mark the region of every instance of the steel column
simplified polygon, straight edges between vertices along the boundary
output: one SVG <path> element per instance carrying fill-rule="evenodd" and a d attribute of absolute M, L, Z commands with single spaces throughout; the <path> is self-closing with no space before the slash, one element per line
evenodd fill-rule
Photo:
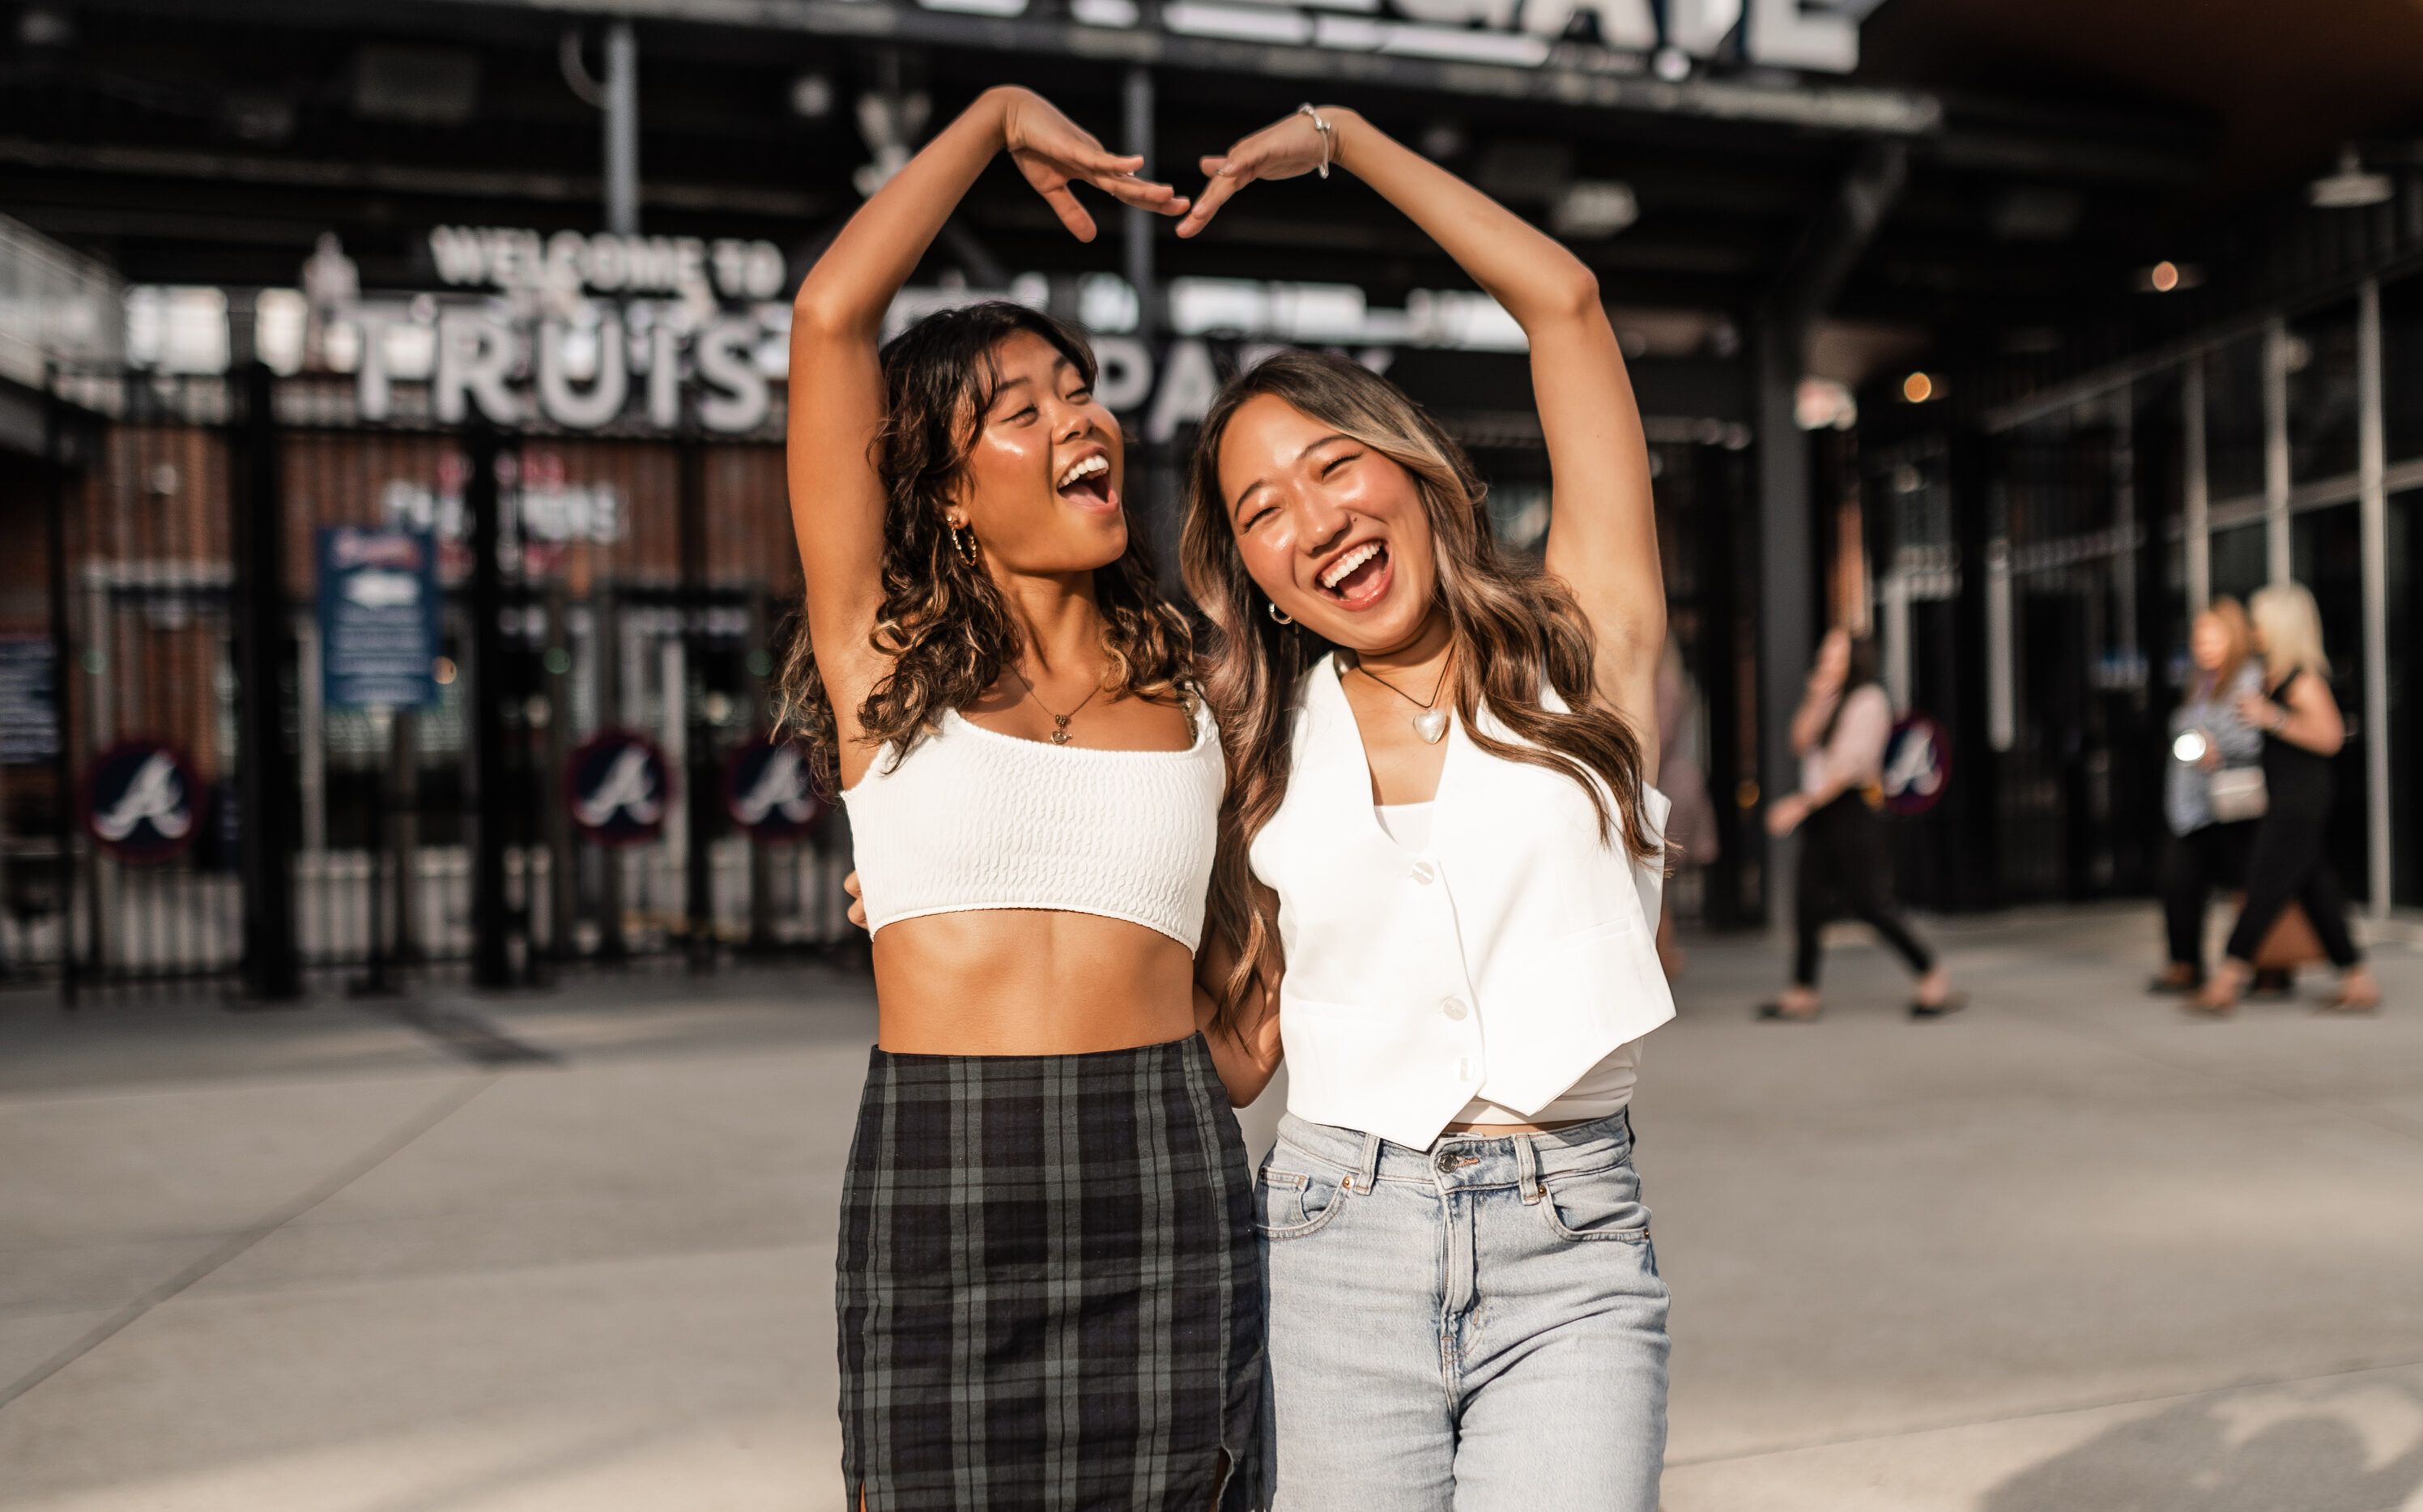
<path fill-rule="evenodd" d="M 603 121 L 607 231 L 621 235 L 635 235 L 640 230 L 639 197 L 639 137 L 636 40 L 631 22 L 619 20 L 609 26 L 606 33 Z"/>
<path fill-rule="evenodd" d="M 287 747 L 281 696 L 281 653 L 287 629 L 283 563 L 284 527 L 281 464 L 274 406 L 274 377 L 268 366 L 253 361 L 237 379 L 241 405 L 230 452 L 238 611 L 235 631 L 238 689 L 240 842 L 244 943 L 243 978 L 246 996 L 261 1002 L 283 1002 L 300 996 L 299 963 L 293 934 L 293 838 L 287 810 L 294 793 L 293 764 Z"/>
<path fill-rule="evenodd" d="M 2368 915 L 2386 920 L 2390 911 L 2393 878 L 2391 846 L 2390 719 L 2387 661 L 2385 444 L 2383 415 L 2379 280 L 2368 278 L 2360 287 L 2358 322 L 2359 506 L 2364 682 L 2363 696 L 2367 801 Z"/>
<path fill-rule="evenodd" d="M 2287 385 L 2288 340 L 2284 318 L 2274 314 L 2266 324 L 2262 351 L 2262 396 L 2265 428 L 2265 511 L 2268 581 L 2284 584 L 2293 580 L 2293 554 L 2289 505 L 2290 479 Z"/>
<path fill-rule="evenodd" d="M 2181 371 L 2184 465 L 2184 551 L 2189 614 L 2200 614 L 2210 601 L 2210 530 L 2204 355 L 2199 352 L 2185 359 Z"/>
<path fill-rule="evenodd" d="M 707 654 L 705 602 L 707 570 L 706 446 L 698 435 L 685 435 L 680 450 L 677 509 L 683 676 L 680 686 L 667 686 L 666 698 L 678 701 L 674 715 L 685 730 L 684 752 L 688 770 L 682 774 L 688 813 L 686 860 L 687 964 L 693 974 L 713 971 L 716 954 L 711 844 L 716 791 L 711 732 L 703 716 Z"/>
<path fill-rule="evenodd" d="M 469 807 L 473 832 L 471 906 L 473 930 L 472 979 L 476 987 L 492 990 L 513 987 L 505 879 L 505 830 L 510 804 L 504 772 L 504 732 L 500 690 L 502 665 L 500 536 L 499 436 L 476 414 L 465 438 L 470 466 L 464 492 L 473 557 L 469 608 L 467 724 L 470 737 Z"/>
<path fill-rule="evenodd" d="M 71 633 L 66 517 L 69 488 L 66 403 L 54 391 L 45 394 L 45 458 L 48 470 L 46 510 L 48 618 L 53 655 L 52 690 L 55 734 L 54 804 L 62 1003 L 71 1010 L 76 1005 L 78 979 L 75 941 L 74 847 L 76 820 L 71 692 L 82 668 L 74 656 Z"/>

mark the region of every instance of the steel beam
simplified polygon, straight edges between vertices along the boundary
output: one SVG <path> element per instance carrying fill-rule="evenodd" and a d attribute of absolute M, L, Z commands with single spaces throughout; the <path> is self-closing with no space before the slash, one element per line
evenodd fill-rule
<path fill-rule="evenodd" d="M 598 18 L 792 33 L 820 38 L 1064 57 L 1105 63 L 1367 86 L 1855 135 L 1927 135 L 1940 129 L 1944 111 L 1936 97 L 1924 92 L 1800 80 L 1786 84 L 1701 77 L 1672 84 L 1649 75 L 1643 55 L 1562 42 L 1539 68 L 1180 35 L 1149 27 L 1097 27 L 1060 18 L 983 17 L 866 0 L 464 0 L 350 7 L 312 0 L 103 0 L 98 8 L 220 21 L 234 16 L 327 28 L 374 24 L 380 28 L 459 36 L 467 13 L 543 18 L 550 29 L 567 19 Z"/>

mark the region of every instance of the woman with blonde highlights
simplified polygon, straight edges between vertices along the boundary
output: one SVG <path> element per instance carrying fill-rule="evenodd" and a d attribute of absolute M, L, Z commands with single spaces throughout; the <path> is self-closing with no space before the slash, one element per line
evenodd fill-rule
<path fill-rule="evenodd" d="M 1261 1312 L 1244 1149 L 1196 1019 L 1193 980 L 1225 772 L 1216 731 L 1188 685 L 1189 636 L 1131 539 L 1119 425 L 1092 391 L 1096 366 L 1081 337 L 1033 310 L 997 302 L 934 315 L 879 345 L 887 309 L 970 184 L 1004 151 L 1081 241 L 1095 234 L 1076 183 L 1161 214 L 1187 207 L 1030 92 L 989 90 L 861 208 L 801 285 L 793 324 L 788 463 L 806 621 L 784 679 L 787 703 L 848 807 L 873 951 L 879 1025 L 846 1176 L 837 1275 L 846 1495 L 863 1512 L 971 1507 L 1241 1508 L 1257 1497 Z"/>
<path fill-rule="evenodd" d="M 2258 821 L 2238 811 L 2217 812 L 2211 792 L 2214 773 L 2256 766 L 2261 756 L 2262 734 L 2239 709 L 2241 698 L 2263 689 L 2262 668 L 2253 654 L 2253 632 L 2243 607 L 2233 597 L 2219 596 L 2192 622 L 2189 649 L 2194 670 L 2185 695 L 2171 718 L 2171 757 L 2165 772 L 2165 817 L 2171 835 L 2162 878 L 2168 964 L 2148 985 L 2153 993 L 2193 994 L 2206 983 L 2205 925 L 2211 890 L 2241 886 Z"/>
<path fill-rule="evenodd" d="M 1502 552 L 1490 533 L 1481 483 L 1458 446 L 1400 390 L 1349 360 L 1314 352 L 1281 353 L 1230 382 L 1209 411 L 1193 462 L 1182 555 L 1187 584 L 1216 632 L 1204 683 L 1227 741 L 1230 777 L 1200 974 L 1213 1008 L 1212 1043 L 1240 1103 L 1287 1058 L 1290 1106 L 1257 1186 L 1270 1291 L 1278 1507 L 1406 1512 L 1453 1508 L 1647 1512 L 1655 1506 L 1664 1429 L 1667 1297 L 1650 1246 L 1625 1116 L 1642 1037 L 1673 1012 L 1654 943 L 1666 802 L 1654 791 L 1655 678 L 1666 628 L 1645 445 L 1621 354 L 1589 271 L 1556 242 L 1347 109 L 1307 106 L 1203 164 L 1212 181 L 1179 231 L 1193 235 L 1245 183 L 1338 167 L 1364 180 L 1437 241 L 1524 327 L 1556 488 L 1544 570 Z"/>
<path fill-rule="evenodd" d="M 2227 943 L 2225 960 L 2188 1008 L 2209 1017 L 2227 1014 L 2253 976 L 2255 957 L 2265 936 L 2291 900 L 2299 902 L 2340 977 L 2338 992 L 2325 1006 L 2334 1011 L 2362 1012 L 2377 1010 L 2382 995 L 2349 931 L 2345 899 L 2323 851 L 2336 789 L 2331 763 L 2345 742 L 2345 723 L 2329 684 L 2318 607 L 2303 583 L 2270 584 L 2253 595 L 2249 607 L 2257 650 L 2264 660 L 2265 691 L 2241 692 L 2236 702 L 2241 717 L 2260 730 L 2266 806 L 2246 862 L 2246 899 Z"/>

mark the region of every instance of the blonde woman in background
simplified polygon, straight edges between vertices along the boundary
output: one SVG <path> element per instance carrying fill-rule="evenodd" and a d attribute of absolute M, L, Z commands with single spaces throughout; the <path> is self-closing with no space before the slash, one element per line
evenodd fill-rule
<path fill-rule="evenodd" d="M 2153 993 L 2193 994 L 2205 984 L 2207 907 L 2213 889 L 2241 887 L 2258 820 L 2225 820 L 2216 812 L 2210 790 L 2214 772 L 2256 765 L 2264 744 L 2260 728 L 2241 711 L 2240 701 L 2264 688 L 2263 667 L 2253 654 L 2253 631 L 2244 609 L 2236 598 L 2222 595 L 2193 619 L 2189 643 L 2194 669 L 2185 696 L 2171 719 L 2172 756 L 2165 774 L 2165 817 L 2171 836 L 2162 882 L 2169 963 L 2148 985 Z"/>
<path fill-rule="evenodd" d="M 2326 681 L 2328 671 L 2316 603 L 2305 586 L 2293 583 L 2270 585 L 2254 594 L 2250 607 L 2257 649 L 2264 660 L 2268 688 L 2238 698 L 2240 714 L 2263 733 L 2262 765 L 2268 800 L 2246 868 L 2246 900 L 2227 944 L 2225 960 L 2189 1008 L 2214 1016 L 2229 1013 L 2252 975 L 2259 944 L 2291 899 L 2300 902 L 2340 977 L 2338 994 L 2324 1006 L 2334 1011 L 2362 1012 L 2378 1009 L 2381 994 L 2349 931 L 2344 897 L 2322 851 L 2335 788 L 2331 763 L 2345 740 L 2345 723 Z"/>

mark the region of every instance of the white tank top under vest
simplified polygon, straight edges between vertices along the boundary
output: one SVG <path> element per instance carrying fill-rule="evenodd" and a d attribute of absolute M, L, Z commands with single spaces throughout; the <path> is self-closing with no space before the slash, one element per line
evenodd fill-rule
<path fill-rule="evenodd" d="M 1633 1068 L 1632 1043 L 1672 1016 L 1674 1007 L 1653 945 L 1663 869 L 1599 838 L 1595 810 L 1583 788 L 1563 772 L 1488 756 L 1454 720 L 1424 843 L 1409 847 L 1392 838 L 1373 808 L 1368 760 L 1333 656 L 1314 665 L 1300 689 L 1288 795 L 1250 847 L 1253 872 L 1277 893 L 1285 965 L 1280 1006 L 1292 1114 L 1312 1122 L 1368 1131 L 1405 1146 L 1428 1147 L 1449 1122 L 1540 1121 L 1560 1097 Z M 1662 795 L 1642 789 L 1643 822 L 1661 835 L 1669 806 Z M 1480 719 L 1490 735 L 1518 740 L 1484 708 Z"/>
<path fill-rule="evenodd" d="M 962 910 L 1037 909 L 1093 914 L 1144 925 L 1196 949 L 1201 936 L 1226 775 L 1216 727 L 1199 698 L 1189 698 L 1195 742 L 1180 752 L 1104 750 L 1030 740 L 987 729 L 950 710 L 895 764 L 889 744 L 859 783 L 845 792 L 870 932 L 906 918 Z"/>

